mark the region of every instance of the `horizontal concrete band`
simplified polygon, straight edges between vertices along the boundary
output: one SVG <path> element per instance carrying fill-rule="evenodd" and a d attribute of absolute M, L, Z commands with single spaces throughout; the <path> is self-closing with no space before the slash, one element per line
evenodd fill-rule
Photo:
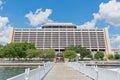
<path fill-rule="evenodd" d="M 0 63 L 0 66 L 43 66 L 43 63 Z"/>

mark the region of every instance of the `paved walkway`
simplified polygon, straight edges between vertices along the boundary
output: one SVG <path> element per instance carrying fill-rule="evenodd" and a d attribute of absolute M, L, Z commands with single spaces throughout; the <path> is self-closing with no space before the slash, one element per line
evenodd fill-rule
<path fill-rule="evenodd" d="M 91 79 L 81 73 L 79 73 L 79 72 L 72 69 L 73 68 L 68 67 L 63 63 L 56 63 L 54 67 L 52 69 L 46 76 L 43 80 L 91 80 Z"/>

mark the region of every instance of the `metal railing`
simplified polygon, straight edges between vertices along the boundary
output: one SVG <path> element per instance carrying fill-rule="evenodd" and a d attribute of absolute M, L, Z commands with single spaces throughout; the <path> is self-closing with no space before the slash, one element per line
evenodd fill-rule
<path fill-rule="evenodd" d="M 21 74 L 8 79 L 6 80 L 42 80 L 49 71 L 50 70 L 51 70 L 54 65 L 54 62 L 47 62 L 46 64 L 45 62 L 43 66 L 39 66 L 38 68 L 31 70 L 30 69 L 30 68 L 25 69 L 25 73 L 23 73 Z"/>
<path fill-rule="evenodd" d="M 66 63 L 68 66 L 73 68 L 73 69 L 78 71 L 86 75 L 95 80 L 120 80 L 120 72 L 110 70 L 102 68 L 98 68 L 96 65 L 92 66 L 87 66 L 83 63 L 73 62 L 66 62 Z"/>

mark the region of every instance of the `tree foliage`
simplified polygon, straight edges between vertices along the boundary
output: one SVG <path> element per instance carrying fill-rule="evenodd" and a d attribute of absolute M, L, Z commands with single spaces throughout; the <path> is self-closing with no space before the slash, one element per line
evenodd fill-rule
<path fill-rule="evenodd" d="M 120 59 L 120 53 L 119 55 L 118 53 L 114 55 L 115 59 Z"/>
<path fill-rule="evenodd" d="M 81 59 L 83 59 L 85 57 L 91 58 L 91 52 L 85 48 L 80 46 L 70 46 L 65 49 L 66 50 L 72 50 L 79 54 L 80 54 Z"/>
<path fill-rule="evenodd" d="M 26 52 L 25 52 L 27 56 L 26 55 L 27 58 L 32 59 L 34 57 L 38 57 L 36 49 L 27 49 Z"/>
<path fill-rule="evenodd" d="M 35 48 L 33 44 L 29 43 L 11 43 L 6 45 L 1 49 L 0 53 L 1 57 L 11 58 L 9 59 L 14 58 L 12 59 L 17 58 L 19 59 L 20 58 L 25 58 L 26 56 L 25 50 L 26 51 L 28 49 L 32 49 L 33 48 L 34 49 Z"/>
<path fill-rule="evenodd" d="M 49 60 L 53 60 L 51 59 L 55 58 L 55 51 L 52 49 L 44 49 L 46 50 L 40 49 L 29 49 L 26 51 L 27 57 L 27 58 L 31 58 L 29 59 L 36 58 L 40 58 L 40 60 L 47 60 L 45 59 Z"/>
<path fill-rule="evenodd" d="M 0 50 L 3 46 L 2 43 L 1 45 L 0 43 Z"/>
<path fill-rule="evenodd" d="M 79 46 L 75 46 L 71 45 L 67 47 L 66 46 L 65 50 L 72 50 L 76 52 L 77 52 L 78 47 L 81 47 Z"/>
<path fill-rule="evenodd" d="M 102 60 L 103 60 L 104 54 L 102 51 L 98 51 L 95 55 L 95 59 Z"/>
<path fill-rule="evenodd" d="M 55 58 L 55 51 L 52 49 L 45 49 L 47 50 L 43 50 L 43 54 L 44 58 L 50 58 L 48 59 L 52 58 Z"/>
<path fill-rule="evenodd" d="M 4 46 L 0 51 L 0 57 L 3 57 L 11 59 L 12 57 L 12 59 L 17 58 L 18 60 L 22 58 L 27 58 L 31 59 L 34 58 L 47 59 L 51 60 L 51 59 L 55 58 L 55 50 L 53 49 L 44 49 L 46 50 L 40 49 L 35 49 L 35 46 L 33 44 L 29 43 L 25 43 L 27 42 L 23 43 L 11 43 Z"/>
<path fill-rule="evenodd" d="M 73 50 L 65 50 L 63 54 L 63 55 L 65 58 L 72 59 L 76 57 L 76 52 Z"/>
<path fill-rule="evenodd" d="M 83 59 L 85 57 L 89 57 L 91 54 L 91 52 L 85 48 L 83 47 L 78 47 L 77 51 L 80 55 L 81 59 Z"/>

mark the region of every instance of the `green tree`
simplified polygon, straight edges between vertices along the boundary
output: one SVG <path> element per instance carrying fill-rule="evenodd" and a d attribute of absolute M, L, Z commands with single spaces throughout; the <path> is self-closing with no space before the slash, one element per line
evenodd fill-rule
<path fill-rule="evenodd" d="M 91 56 L 91 52 L 85 48 L 78 45 L 76 46 L 71 45 L 73 46 L 66 47 L 65 51 L 66 50 L 71 50 L 75 51 L 75 52 L 80 54 L 81 59 L 85 58 L 83 57 L 93 58 Z"/>
<path fill-rule="evenodd" d="M 36 52 L 38 50 L 34 49 L 28 49 L 26 50 L 27 58 L 31 59 L 38 56 Z"/>
<path fill-rule="evenodd" d="M 93 59 L 93 55 L 91 54 L 90 54 L 85 57 L 92 59 Z"/>
<path fill-rule="evenodd" d="M 17 55 L 15 50 L 14 47 L 15 45 L 12 43 L 10 44 L 5 45 L 2 49 L 2 55 L 7 58 L 9 58 L 10 61 L 12 57 L 13 61 L 16 56 Z"/>
<path fill-rule="evenodd" d="M 10 59 L 13 58 L 14 61 L 14 58 L 19 58 L 17 59 L 21 58 L 25 58 L 26 56 L 25 50 L 26 51 L 28 49 L 30 49 L 35 48 L 33 44 L 29 43 L 12 43 L 5 45 L 2 49 L 1 54 L 2 56 Z"/>
<path fill-rule="evenodd" d="M 36 56 L 40 58 L 41 61 L 43 57 L 43 49 L 36 49 Z"/>
<path fill-rule="evenodd" d="M 4 57 L 3 53 L 3 50 L 1 48 L 0 53 L 0 58 L 3 58 Z"/>
<path fill-rule="evenodd" d="M 26 56 L 25 50 L 23 48 L 24 46 L 23 45 L 25 44 L 21 43 L 14 43 L 14 49 L 17 55 L 16 54 L 16 59 L 17 57 L 19 61 L 20 59 L 21 58 L 25 58 Z"/>
<path fill-rule="evenodd" d="M 54 60 L 52 59 L 55 58 L 55 50 L 51 49 L 46 49 L 44 50 L 43 51 L 43 55 L 42 55 L 44 59 L 50 60 Z"/>
<path fill-rule="evenodd" d="M 114 55 L 115 59 L 120 59 L 120 53 L 119 55 L 118 53 Z"/>
<path fill-rule="evenodd" d="M 80 46 L 69 45 L 71 46 L 66 47 L 65 50 L 74 50 L 76 53 L 79 46 L 80 48 Z"/>
<path fill-rule="evenodd" d="M 17 53 L 17 56 L 15 56 L 19 59 L 18 60 L 21 58 L 26 58 L 27 54 L 24 52 L 28 49 L 35 49 L 35 47 L 32 43 L 28 43 L 24 42 L 26 43 L 14 43 L 15 47 L 14 48 Z"/>
<path fill-rule="evenodd" d="M 91 53 L 90 51 L 83 47 L 78 47 L 77 52 L 78 53 L 80 54 L 81 59 L 83 59 L 85 57 L 90 57 Z"/>
<path fill-rule="evenodd" d="M 1 45 L 0 43 L 0 50 L 3 46 L 2 43 Z"/>
<path fill-rule="evenodd" d="M 76 52 L 73 50 L 65 50 L 63 53 L 63 55 L 64 57 L 69 59 L 70 60 L 76 57 Z"/>
<path fill-rule="evenodd" d="M 102 60 L 103 60 L 104 54 L 102 51 L 98 51 L 95 55 L 95 59 Z"/>

